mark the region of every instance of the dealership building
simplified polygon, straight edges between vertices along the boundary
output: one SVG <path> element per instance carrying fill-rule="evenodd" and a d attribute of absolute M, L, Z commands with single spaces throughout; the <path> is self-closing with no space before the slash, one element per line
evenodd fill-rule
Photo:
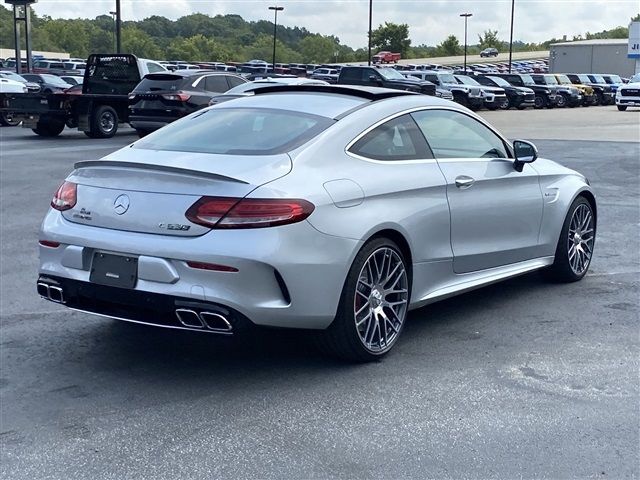
<path fill-rule="evenodd" d="M 587 40 L 557 43 L 550 45 L 549 71 L 555 73 L 604 73 L 617 74 L 623 77 L 630 77 L 635 73 L 636 63 L 635 58 L 628 58 L 628 39 L 600 39 L 598 40 Z"/>
<path fill-rule="evenodd" d="M 640 73 L 640 22 L 632 22 L 629 26 L 629 39 L 600 39 L 555 43 L 550 46 L 550 52 L 549 67 L 551 73 L 604 73 L 617 74 L 623 77 L 630 77 L 636 73 Z"/>

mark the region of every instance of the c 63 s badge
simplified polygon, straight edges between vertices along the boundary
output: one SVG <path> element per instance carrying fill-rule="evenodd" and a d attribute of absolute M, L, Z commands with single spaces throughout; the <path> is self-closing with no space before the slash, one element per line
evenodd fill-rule
<path fill-rule="evenodd" d="M 162 229 L 170 230 L 175 231 L 187 231 L 191 228 L 189 225 L 177 224 L 171 224 L 161 223 L 157 226 Z"/>

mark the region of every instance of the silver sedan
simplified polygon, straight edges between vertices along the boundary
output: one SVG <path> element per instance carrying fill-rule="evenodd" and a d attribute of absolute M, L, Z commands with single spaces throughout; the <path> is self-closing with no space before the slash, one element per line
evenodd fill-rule
<path fill-rule="evenodd" d="M 102 159 L 77 163 L 55 194 L 41 228 L 38 291 L 42 297 L 77 310 L 133 322 L 226 335 L 237 334 L 255 325 L 319 330 L 319 341 L 330 351 L 349 360 L 368 361 L 384 356 L 398 341 L 410 309 L 541 268 L 557 281 L 577 281 L 584 277 L 592 259 L 596 230 L 596 199 L 585 176 L 539 156 L 534 145 L 524 141 L 509 142 L 488 123 L 464 107 L 446 100 L 394 90 L 332 86 L 274 86 L 257 90 L 255 95 L 226 102 L 190 115 Z"/>

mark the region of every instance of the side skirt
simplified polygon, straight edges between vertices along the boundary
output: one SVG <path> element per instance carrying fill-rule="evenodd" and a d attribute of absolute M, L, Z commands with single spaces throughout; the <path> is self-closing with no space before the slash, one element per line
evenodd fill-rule
<path fill-rule="evenodd" d="M 525 261 L 480 271 L 462 274 L 454 274 L 449 285 L 428 293 L 428 294 L 412 303 L 410 307 L 411 310 L 463 293 L 511 278 L 544 268 L 553 264 L 554 260 L 554 256 L 548 256 Z"/>

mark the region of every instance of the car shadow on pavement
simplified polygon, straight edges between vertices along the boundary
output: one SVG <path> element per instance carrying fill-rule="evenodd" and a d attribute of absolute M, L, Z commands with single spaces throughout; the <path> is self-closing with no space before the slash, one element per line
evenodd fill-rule
<path fill-rule="evenodd" d="M 93 330 L 92 334 L 100 337 L 95 347 L 88 353 L 88 361 L 101 370 L 125 368 L 131 372 L 153 371 L 154 375 L 207 376 L 226 375 L 232 372 L 282 369 L 290 372 L 294 370 L 349 370 L 367 366 L 342 362 L 324 355 L 315 347 L 314 332 L 294 331 L 275 329 L 256 329 L 243 338 L 223 338 L 210 334 L 162 329 L 123 322 L 106 320 L 99 328 Z M 433 304 L 411 312 L 403 335 L 393 352 L 375 365 L 395 361 L 403 356 L 403 345 L 409 342 L 416 344 L 425 344 L 425 350 L 429 347 L 426 342 L 452 342 L 451 329 L 464 331 L 470 322 L 474 323 L 474 329 L 489 311 L 491 316 L 486 321 L 509 322 L 499 314 L 506 302 L 514 303 L 525 300 L 534 291 L 552 287 L 534 273 Z"/>

